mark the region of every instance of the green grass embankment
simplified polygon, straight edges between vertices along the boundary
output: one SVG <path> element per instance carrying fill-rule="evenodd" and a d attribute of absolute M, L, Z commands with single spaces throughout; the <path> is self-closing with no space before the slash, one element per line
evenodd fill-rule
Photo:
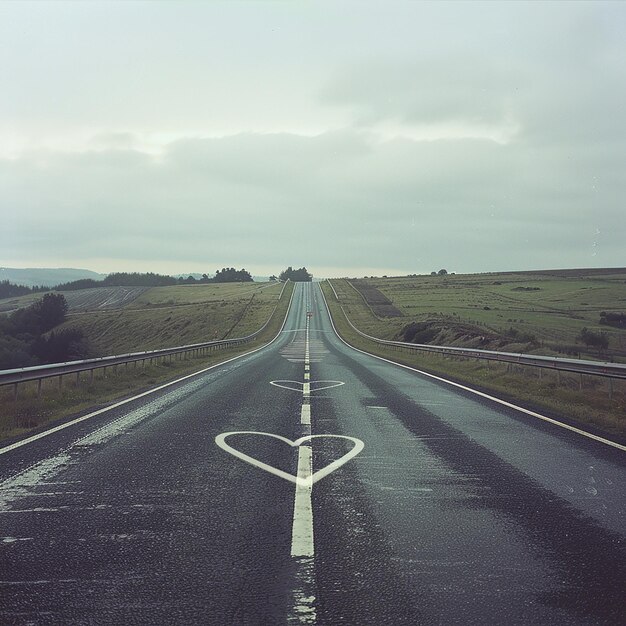
<path fill-rule="evenodd" d="M 222 298 L 212 310 L 211 325 L 206 325 L 204 336 L 199 329 L 196 334 L 170 335 L 170 345 L 156 345 L 145 338 L 152 332 L 162 338 L 159 318 L 148 314 L 143 317 L 121 316 L 125 320 L 139 320 L 138 325 L 129 329 L 122 323 L 109 329 L 108 336 L 117 353 L 154 349 L 213 340 L 215 327 L 225 334 L 231 328 L 230 337 L 244 336 L 253 333 L 264 325 L 275 308 L 270 323 L 258 337 L 243 346 L 220 350 L 203 356 L 185 357 L 162 363 L 131 365 L 95 370 L 92 382 L 88 373 L 82 373 L 77 384 L 75 375 L 64 376 L 61 389 L 57 378 L 44 381 L 41 396 L 37 398 L 37 382 L 18 385 L 18 400 L 13 400 L 13 387 L 0 387 L 0 440 L 22 435 L 33 430 L 81 413 L 89 409 L 93 410 L 218 363 L 261 346 L 273 338 L 282 327 L 293 289 L 293 283 L 288 283 L 279 302 L 282 285 L 273 286 L 255 293 L 254 305 L 249 301 L 253 293 L 239 293 L 236 299 L 237 305 Z M 183 306 L 185 318 L 193 320 L 184 328 L 200 326 L 205 318 L 202 304 L 195 320 L 187 307 Z M 99 330 L 100 319 L 85 320 L 83 328 Z M 179 303 L 186 304 L 181 294 Z M 98 313 L 97 319 L 106 314 Z M 223 307 L 222 300 L 228 302 Z M 142 344 L 142 340 L 151 345 Z"/>
<path fill-rule="evenodd" d="M 364 338 L 354 331 L 347 322 L 341 307 L 345 310 L 353 324 L 363 332 L 386 339 L 392 339 L 406 320 L 392 319 L 385 321 L 376 318 L 345 280 L 332 280 L 333 285 L 339 298 L 339 303 L 327 283 L 321 285 L 338 332 L 351 345 L 373 354 L 464 384 L 538 412 L 543 412 L 580 427 L 589 426 L 611 437 L 623 437 L 626 433 L 626 382 L 614 380 L 612 384 L 613 390 L 610 399 L 608 381 L 599 377 L 585 376 L 581 379 L 579 375 L 561 374 L 560 379 L 556 372 L 544 370 L 540 378 L 538 368 L 515 366 L 509 367 L 503 363 L 452 358 L 416 351 L 399 351 Z"/>
<path fill-rule="evenodd" d="M 608 270 L 573 270 L 434 276 L 420 276 L 367 279 L 368 283 L 380 290 L 405 316 L 393 321 L 394 328 L 399 329 L 411 321 L 441 322 L 454 332 L 454 326 L 472 325 L 489 335 L 511 341 L 510 329 L 519 336 L 534 337 L 534 345 L 528 347 L 533 353 L 550 354 L 575 353 L 590 359 L 609 358 L 626 361 L 626 329 L 601 323 L 601 312 L 623 312 L 626 308 L 626 268 Z M 584 345 L 579 338 L 580 332 L 585 327 L 597 333 L 605 333 L 609 343 L 607 351 L 601 356 L 596 348 Z M 390 327 L 388 319 L 377 327 L 384 332 Z"/>
<path fill-rule="evenodd" d="M 268 318 L 282 289 L 282 283 L 254 285 L 248 283 L 157 287 L 147 291 L 129 305 L 120 309 L 70 314 L 66 322 L 54 331 L 59 331 L 68 328 L 79 328 L 90 341 L 94 356 L 104 356 L 144 350 L 159 349 L 229 337 L 244 336 L 257 330 Z"/>

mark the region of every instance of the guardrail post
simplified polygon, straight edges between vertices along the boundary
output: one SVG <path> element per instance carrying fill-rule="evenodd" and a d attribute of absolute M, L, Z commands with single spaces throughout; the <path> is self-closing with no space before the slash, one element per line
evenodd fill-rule
<path fill-rule="evenodd" d="M 63 376 L 61 373 L 59 376 L 59 390 L 63 389 L 62 388 L 62 380 Z"/>
<path fill-rule="evenodd" d="M 90 372 L 90 383 L 93 383 L 94 375 L 94 369 L 91 369 Z"/>
<path fill-rule="evenodd" d="M 80 380 L 80 373 L 78 370 L 76 373 L 76 386 L 79 386 Z"/>
<path fill-rule="evenodd" d="M 18 395 L 18 384 L 17 382 L 13 384 L 14 389 L 13 398 L 14 402 L 17 401 Z"/>
<path fill-rule="evenodd" d="M 583 387 L 583 375 L 584 374 L 580 373 L 579 382 L 579 390 L 582 391 Z"/>
<path fill-rule="evenodd" d="M 39 378 L 37 382 L 38 382 L 37 389 L 37 398 L 39 398 L 41 394 L 42 384 L 43 379 Z"/>
<path fill-rule="evenodd" d="M 608 380 L 608 388 L 609 400 L 611 401 L 613 397 L 613 380 L 614 379 L 610 378 Z"/>

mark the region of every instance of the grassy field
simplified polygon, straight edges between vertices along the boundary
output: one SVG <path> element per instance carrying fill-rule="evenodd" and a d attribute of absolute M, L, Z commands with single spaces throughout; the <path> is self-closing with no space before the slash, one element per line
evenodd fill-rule
<path fill-rule="evenodd" d="M 322 286 L 339 332 L 349 343 L 372 353 L 465 383 L 536 410 L 543 411 L 574 423 L 591 427 L 613 436 L 626 435 L 626 381 L 613 381 L 611 396 L 607 380 L 591 376 L 565 375 L 558 376 L 556 372 L 543 372 L 540 378 L 538 368 L 520 367 L 510 368 L 505 364 L 456 359 L 412 351 L 400 352 L 380 345 L 361 337 L 350 328 L 342 312 L 341 306 L 355 326 L 366 333 L 383 338 L 396 338 L 400 329 L 416 317 L 378 319 L 347 280 L 333 280 L 332 284 L 339 299 L 339 303 L 326 282 Z M 428 277 L 420 279 L 378 279 L 369 281 L 387 295 L 398 308 L 414 306 L 416 299 L 433 308 L 422 319 L 431 319 L 433 313 L 443 314 L 450 322 L 450 339 L 463 323 L 454 319 L 469 301 L 455 303 L 453 298 L 445 298 L 448 309 L 444 309 L 442 292 L 449 293 L 433 277 L 434 293 L 427 293 Z M 414 288 L 420 284 L 419 296 L 406 294 L 408 284 Z M 510 343 L 506 347 L 513 351 L 526 345 Z M 534 322 L 534 330 L 538 331 L 541 318 L 538 314 Z M 562 286 L 552 292 L 568 294 Z M 474 288 L 470 287 L 465 290 L 457 289 L 457 293 L 465 293 Z M 622 286 L 610 285 L 619 294 Z M 469 318 L 472 323 L 484 321 L 479 318 Z M 487 293 L 491 288 L 487 285 L 481 288 Z M 546 330 L 546 337 L 552 336 Z"/>
<path fill-rule="evenodd" d="M 153 288 L 145 292 L 131 304 L 132 308 L 142 308 L 156 306 L 179 305 L 185 305 L 220 302 L 226 299 L 239 299 L 245 297 L 250 298 L 255 292 L 259 298 L 267 291 L 270 300 L 274 294 L 282 288 L 282 283 L 223 283 L 158 287 Z"/>
<path fill-rule="evenodd" d="M 148 307 L 176 305 L 181 306 L 203 303 L 210 303 L 228 299 L 249 296 L 253 293 L 276 288 L 277 283 L 225 283 L 190 285 L 180 285 L 164 287 L 101 287 L 69 291 L 53 292 L 62 294 L 66 299 L 71 314 L 79 312 L 117 309 L 130 307 L 141 309 Z M 22 296 L 0 299 L 0 313 L 8 313 L 20 308 L 27 307 L 43 297 L 47 291 Z"/>
<path fill-rule="evenodd" d="M 41 396 L 37 397 L 37 383 L 22 384 L 18 388 L 18 400 L 13 400 L 13 387 L 0 387 L 0 439 L 17 436 L 92 408 L 98 408 L 112 402 L 214 364 L 257 347 L 270 340 L 278 331 L 284 319 L 293 287 L 293 283 L 288 283 L 279 301 L 282 285 L 273 285 L 257 290 L 231 289 L 216 290 L 221 297 L 212 304 L 190 304 L 188 299 L 198 297 L 187 287 L 154 288 L 153 292 L 161 289 L 174 290 L 166 296 L 180 306 L 170 305 L 165 310 L 133 309 L 80 315 L 70 319 L 65 325 L 79 324 L 87 332 L 101 332 L 109 326 L 106 334 L 99 339 L 110 354 L 211 340 L 215 329 L 219 329 L 220 335 L 243 336 L 261 328 L 275 309 L 269 325 L 258 338 L 244 346 L 222 350 L 203 356 L 150 365 L 144 367 L 132 365 L 95 371 L 93 382 L 85 372 L 77 382 L 75 375 L 64 377 L 63 385 L 59 389 L 58 378 L 45 381 Z"/>
<path fill-rule="evenodd" d="M 248 283 L 160 287 L 150 289 L 124 308 L 111 311 L 96 311 L 69 316 L 67 321 L 56 330 L 67 328 L 80 328 L 89 340 L 95 357 L 144 350 L 157 349 L 230 337 L 247 335 L 261 327 L 270 316 L 283 285 L 278 283 L 265 283 L 252 285 Z"/>
<path fill-rule="evenodd" d="M 574 352 L 588 358 L 600 358 L 597 349 L 587 347 L 576 338 L 584 327 L 596 332 L 605 332 L 609 340 L 608 358 L 626 361 L 626 330 L 600 324 L 601 311 L 620 312 L 626 311 L 626 268 L 601 273 L 596 270 L 581 270 L 550 273 L 542 272 L 376 278 L 367 279 L 367 283 L 376 288 L 403 313 L 402 317 L 388 319 L 374 314 L 362 320 L 375 335 L 398 339 L 400 331 L 411 322 L 424 322 L 448 330 L 435 343 L 451 342 L 455 345 L 470 345 L 480 347 L 474 339 L 479 335 L 487 338 L 485 348 L 502 349 L 509 344 L 524 343 L 527 352 L 550 354 Z M 348 302 L 359 302 L 359 294 L 349 289 L 343 291 Z M 511 327 L 517 337 L 534 337 L 536 341 L 517 341 L 510 333 Z M 455 336 L 455 327 L 462 330 Z"/>

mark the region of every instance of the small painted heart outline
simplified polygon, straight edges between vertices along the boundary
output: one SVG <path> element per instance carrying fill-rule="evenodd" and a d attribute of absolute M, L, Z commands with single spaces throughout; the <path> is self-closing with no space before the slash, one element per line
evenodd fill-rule
<path fill-rule="evenodd" d="M 338 387 L 347 384 L 343 381 L 325 380 L 317 380 L 303 382 L 292 380 L 286 380 L 282 379 L 280 380 L 270 381 L 270 384 L 274 386 L 292 391 L 302 392 L 305 383 L 309 382 L 310 386 L 310 393 Z M 299 388 L 281 384 L 279 383 L 292 383 L 301 387 Z M 334 383 L 331 384 L 318 387 L 313 386 L 318 383 Z"/>
<path fill-rule="evenodd" d="M 325 434 L 303 436 L 294 441 L 276 434 L 254 431 L 231 431 L 215 436 L 215 443 L 222 449 L 236 457 L 270 473 L 302 487 L 312 487 L 312 485 L 330 474 L 356 456 L 364 449 L 364 442 L 357 438 L 343 435 Z M 236 449 L 226 443 L 226 439 L 234 435 L 260 435 L 274 438 L 288 444 L 292 447 L 300 447 L 306 440 L 310 441 L 317 438 L 326 438 L 345 439 L 354 443 L 354 447 L 341 457 L 306 478 L 299 477 L 274 467 Z"/>

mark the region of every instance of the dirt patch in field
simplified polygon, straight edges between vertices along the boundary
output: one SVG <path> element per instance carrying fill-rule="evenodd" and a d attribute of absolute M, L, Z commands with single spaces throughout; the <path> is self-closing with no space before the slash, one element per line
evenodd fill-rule
<path fill-rule="evenodd" d="M 403 317 L 403 313 L 393 305 L 391 301 L 380 291 L 375 287 L 371 285 L 364 280 L 352 280 L 351 283 L 363 297 L 371 309 L 373 313 L 379 317 Z"/>

